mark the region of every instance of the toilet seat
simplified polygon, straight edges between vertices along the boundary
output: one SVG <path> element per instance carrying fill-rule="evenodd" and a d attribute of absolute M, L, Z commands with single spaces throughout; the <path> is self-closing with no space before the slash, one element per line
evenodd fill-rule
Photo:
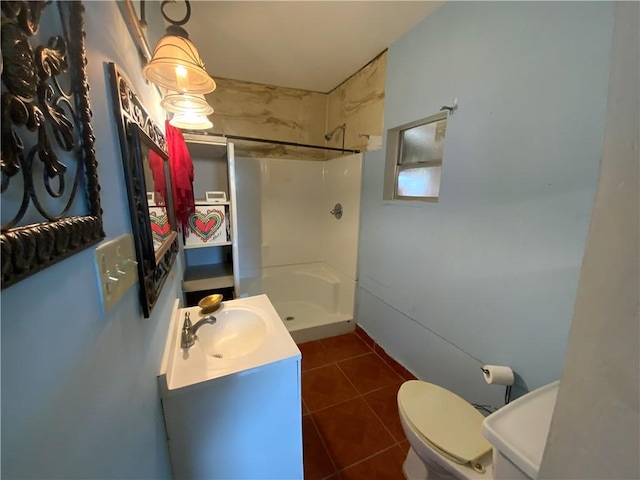
<path fill-rule="evenodd" d="M 484 417 L 473 406 L 457 395 L 439 386 L 421 381 L 413 380 L 404 383 L 398 392 L 398 404 L 406 419 L 427 443 L 446 458 L 458 464 L 474 464 L 476 460 L 491 451 L 492 447 L 481 434 L 481 428 Z"/>

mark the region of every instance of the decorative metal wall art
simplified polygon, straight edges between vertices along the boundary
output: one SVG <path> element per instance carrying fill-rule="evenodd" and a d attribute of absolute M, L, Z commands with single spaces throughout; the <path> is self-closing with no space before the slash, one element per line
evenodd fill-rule
<path fill-rule="evenodd" d="M 144 107 L 116 66 L 111 62 L 108 69 L 109 73 L 114 113 L 117 123 L 129 202 L 130 215 L 138 264 L 140 295 L 144 316 L 149 317 L 176 257 L 179 247 L 176 223 L 172 208 L 170 176 L 166 140 L 162 131 L 148 114 Z M 158 225 L 157 214 L 159 207 L 166 216 Z M 154 246 L 154 230 L 156 234 Z M 169 226 L 167 230 L 165 220 Z"/>
<path fill-rule="evenodd" d="M 1 1 L 2 90 L 1 101 L 1 193 L 2 197 L 1 258 L 1 276 L 3 289 L 51 265 L 99 242 L 104 236 L 95 151 L 88 91 L 83 15 L 84 7 L 81 2 L 53 2 Z"/>

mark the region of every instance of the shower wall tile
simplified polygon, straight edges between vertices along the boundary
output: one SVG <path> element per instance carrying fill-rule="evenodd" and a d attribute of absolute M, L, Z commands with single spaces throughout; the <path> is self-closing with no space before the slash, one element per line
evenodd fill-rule
<path fill-rule="evenodd" d="M 356 73 L 328 94 L 327 111 L 327 131 L 346 122 L 345 148 L 364 151 L 368 150 L 367 138 L 359 135 L 383 136 L 384 99 L 385 95 L 385 82 L 387 66 L 387 52 L 385 51 Z M 337 147 L 342 147 L 342 135 L 337 133 L 331 141 L 327 142 L 328 146 Z"/>
<path fill-rule="evenodd" d="M 342 147 L 342 135 L 338 133 L 329 143 L 324 140 L 324 133 L 343 123 L 347 123 L 345 148 L 369 150 L 367 139 L 359 134 L 365 134 L 381 138 L 383 130 L 383 110 L 387 56 L 385 51 L 328 94 L 222 78 L 216 78 L 217 90 L 205 96 L 215 112 L 209 117 L 214 124 L 212 131 L 217 134 L 241 136 L 320 146 Z M 341 152 L 328 152 L 324 150 L 236 140 L 236 156 L 262 158 L 290 158 L 310 160 L 325 160 L 339 156 Z"/>
<path fill-rule="evenodd" d="M 235 149 L 236 155 L 248 158 L 272 158 L 298 160 L 296 159 L 322 161 L 333 157 L 333 155 L 327 155 L 327 151 L 321 149 L 266 143 L 262 143 L 238 140 L 234 140 Z M 340 156 L 342 152 L 336 152 L 335 156 Z"/>
<path fill-rule="evenodd" d="M 214 109 L 211 119 L 214 124 L 213 131 L 220 134 L 241 136 L 315 145 L 323 145 L 325 132 L 327 95 L 322 93 L 247 82 L 216 77 L 217 89 L 205 97 Z M 240 145 L 238 156 L 265 157 L 286 157 L 288 149 L 282 146 L 249 142 Z M 314 156 L 324 160 L 322 154 L 307 152 L 305 156 Z"/>

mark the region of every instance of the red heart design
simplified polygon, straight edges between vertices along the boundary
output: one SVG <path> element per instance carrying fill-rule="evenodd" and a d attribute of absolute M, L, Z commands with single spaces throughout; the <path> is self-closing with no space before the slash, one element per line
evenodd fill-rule
<path fill-rule="evenodd" d="M 171 227 L 168 221 L 168 217 L 166 212 L 161 211 L 157 212 L 153 211 L 149 211 L 149 216 L 151 223 L 152 236 L 155 242 L 161 243 L 167 238 L 171 231 Z"/>
<path fill-rule="evenodd" d="M 217 237 L 223 232 L 219 231 L 224 221 L 225 215 L 223 211 L 216 209 L 212 209 L 205 212 L 207 213 L 197 212 L 191 215 L 189 219 L 189 224 L 193 232 L 204 242 L 206 242 L 213 238 Z"/>

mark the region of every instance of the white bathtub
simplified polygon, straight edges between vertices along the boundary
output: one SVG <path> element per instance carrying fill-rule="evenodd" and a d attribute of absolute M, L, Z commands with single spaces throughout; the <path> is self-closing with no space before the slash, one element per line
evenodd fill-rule
<path fill-rule="evenodd" d="M 244 282 L 243 295 L 267 294 L 295 341 L 300 343 L 350 332 L 355 330 L 354 313 L 356 282 L 322 262 L 315 263 L 273 267 L 262 269 L 261 276 Z"/>

